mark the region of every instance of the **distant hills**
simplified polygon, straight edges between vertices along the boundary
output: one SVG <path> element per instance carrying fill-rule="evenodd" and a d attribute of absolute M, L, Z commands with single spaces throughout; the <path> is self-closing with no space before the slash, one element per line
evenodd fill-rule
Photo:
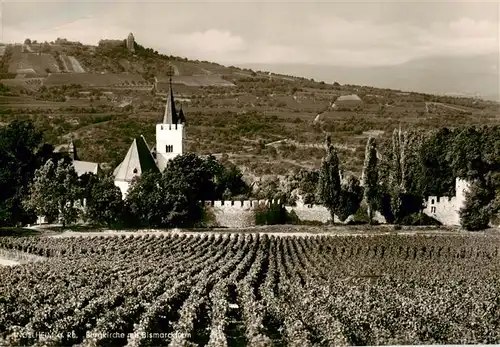
<path fill-rule="evenodd" d="M 409 61 L 402 64 L 390 66 L 366 67 L 328 66 L 320 65 L 292 64 L 244 64 L 243 67 L 311 78 L 329 83 L 336 81 L 342 84 L 362 85 L 383 88 L 397 89 L 407 91 L 455 96 L 477 96 L 489 100 L 500 101 L 499 72 L 499 56 L 494 54 L 463 57 L 447 56 L 431 57 Z"/>

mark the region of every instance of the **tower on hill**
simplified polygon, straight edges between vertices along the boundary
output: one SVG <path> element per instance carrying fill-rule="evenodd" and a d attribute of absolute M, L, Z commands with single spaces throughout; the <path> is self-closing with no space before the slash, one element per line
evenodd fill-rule
<path fill-rule="evenodd" d="M 127 48 L 130 52 L 134 53 L 135 51 L 135 41 L 134 37 L 132 33 L 130 33 L 127 38 L 126 43 Z"/>
<path fill-rule="evenodd" d="M 158 168 L 162 171 L 164 170 L 169 160 L 183 153 L 184 148 L 185 128 L 185 118 L 181 107 L 178 112 L 176 109 L 173 93 L 171 78 L 170 79 L 169 95 L 168 97 L 162 121 L 156 125 L 156 149 L 155 151 Z"/>

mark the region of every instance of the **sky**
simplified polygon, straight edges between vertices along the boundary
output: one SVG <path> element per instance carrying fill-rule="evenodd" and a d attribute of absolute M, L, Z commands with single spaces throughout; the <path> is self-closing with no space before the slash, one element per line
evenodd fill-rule
<path fill-rule="evenodd" d="M 276 64 L 305 64 L 359 66 L 393 65 L 416 59 L 440 55 L 463 56 L 494 53 L 499 55 L 500 5 L 496 1 L 484 2 L 404 1 L 394 2 L 372 1 L 355 2 L 311 1 L 217 1 L 106 1 L 23 1 L 3 0 L 1 41 L 9 43 L 23 42 L 25 38 L 52 41 L 59 37 L 94 45 L 102 38 L 125 38 L 131 31 L 140 44 L 166 54 L 216 62 L 228 65 L 257 63 Z"/>

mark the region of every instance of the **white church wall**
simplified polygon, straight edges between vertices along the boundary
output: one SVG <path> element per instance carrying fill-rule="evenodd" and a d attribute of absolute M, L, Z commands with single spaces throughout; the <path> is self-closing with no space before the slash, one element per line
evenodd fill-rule
<path fill-rule="evenodd" d="M 184 148 L 183 149 L 184 128 L 184 124 L 156 124 L 156 155 L 158 167 L 162 172 L 166 166 L 168 161 L 179 155 L 183 154 Z M 167 146 L 172 146 L 168 148 Z"/>
<path fill-rule="evenodd" d="M 125 181 L 115 181 L 115 186 L 117 186 L 120 190 L 122 194 L 122 199 L 125 199 L 127 195 L 128 190 L 130 186 L 130 183 Z"/>

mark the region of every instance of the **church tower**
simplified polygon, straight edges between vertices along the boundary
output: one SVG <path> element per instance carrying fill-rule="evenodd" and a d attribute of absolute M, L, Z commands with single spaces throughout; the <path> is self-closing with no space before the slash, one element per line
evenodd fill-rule
<path fill-rule="evenodd" d="M 163 171 L 166 167 L 169 160 L 179 155 L 183 154 L 184 149 L 185 127 L 185 120 L 182 108 L 177 113 L 173 94 L 171 78 L 170 79 L 170 84 L 169 93 L 162 122 L 156 125 L 156 155 L 157 165 L 160 171 Z"/>

